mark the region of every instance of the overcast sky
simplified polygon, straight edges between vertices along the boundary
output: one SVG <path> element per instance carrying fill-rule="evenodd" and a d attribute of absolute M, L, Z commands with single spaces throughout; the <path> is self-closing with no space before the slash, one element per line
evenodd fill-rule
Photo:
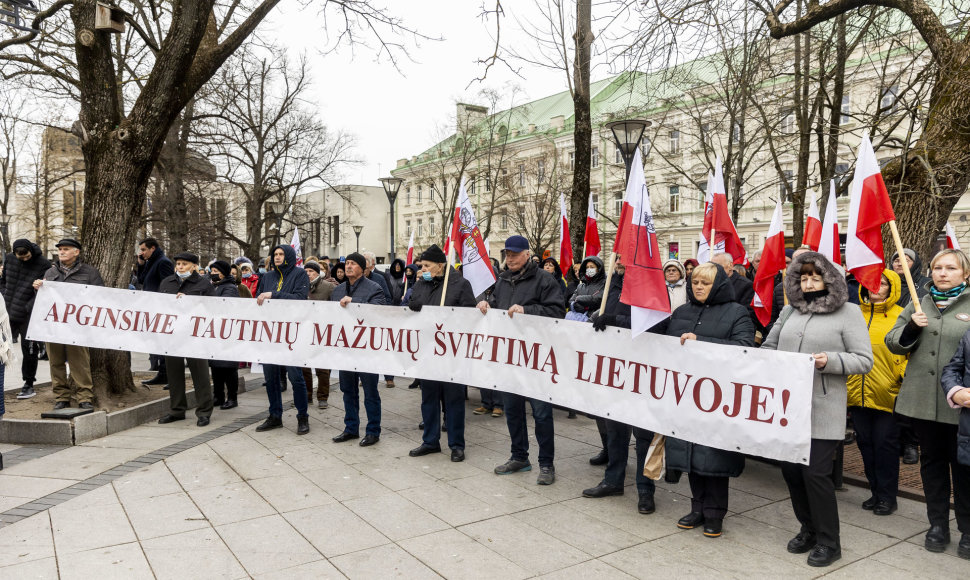
<path fill-rule="evenodd" d="M 480 0 L 399 0 L 386 3 L 411 26 L 432 37 L 443 37 L 441 42 L 427 41 L 409 49 L 413 60 L 401 59 L 399 73 L 386 58 L 376 63 L 374 51 L 363 47 L 354 54 L 347 48 L 335 54 L 319 55 L 320 20 L 294 10 L 296 2 L 284 2 L 283 9 L 260 29 L 265 38 L 275 38 L 298 51 L 305 50 L 310 58 L 317 105 L 322 119 L 335 129 L 342 129 L 356 136 L 357 154 L 365 163 L 346 171 L 346 182 L 379 186 L 378 178 L 389 174 L 398 159 L 418 154 L 434 144 L 437 128 L 453 117 L 455 101 L 474 102 L 482 83 L 468 84 L 483 73 L 484 67 L 475 62 L 493 53 L 492 25 L 482 22 Z M 509 81 L 515 81 L 532 100 L 567 89 L 564 73 L 524 65 L 520 72 L 524 78 L 518 78 L 505 67 L 496 66 L 489 71 L 485 86 L 497 88 Z M 510 22 L 503 22 L 503 39 L 527 47 L 531 41 Z"/>

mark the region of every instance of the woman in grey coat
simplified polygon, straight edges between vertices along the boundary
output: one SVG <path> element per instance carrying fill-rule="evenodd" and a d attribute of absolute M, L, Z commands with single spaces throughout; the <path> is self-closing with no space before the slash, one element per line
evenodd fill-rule
<path fill-rule="evenodd" d="M 923 313 L 916 313 L 912 302 L 906 307 L 885 339 L 888 349 L 896 354 L 908 354 L 910 358 L 895 406 L 895 413 L 909 418 L 920 443 L 920 470 L 930 528 L 924 537 L 924 547 L 929 551 L 942 553 L 950 542 L 950 512 L 951 478 L 957 525 L 962 535 L 957 554 L 970 560 L 970 467 L 959 463 L 957 455 L 958 410 L 951 407 L 941 388 L 944 369 L 956 352 L 962 337 L 970 327 L 970 288 L 967 283 L 970 272 L 970 261 L 960 250 L 942 250 L 931 261 L 931 282 L 926 285 L 928 292 L 920 300 Z"/>
<path fill-rule="evenodd" d="M 866 324 L 859 308 L 848 302 L 848 291 L 843 271 L 818 252 L 806 252 L 794 258 L 783 281 L 788 302 L 761 348 L 811 354 L 815 361 L 811 424 L 811 445 L 808 465 L 783 463 L 782 472 L 790 492 L 793 509 L 801 525 L 800 533 L 787 544 L 790 553 L 809 553 L 808 564 L 816 567 L 827 566 L 841 557 L 838 508 L 831 474 L 837 445 L 844 439 L 847 397 L 846 380 L 848 375 L 869 373 L 873 365 L 873 354 Z"/>

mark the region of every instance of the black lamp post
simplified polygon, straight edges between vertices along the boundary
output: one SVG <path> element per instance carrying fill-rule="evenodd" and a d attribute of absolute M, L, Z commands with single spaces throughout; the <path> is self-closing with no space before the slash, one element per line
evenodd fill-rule
<path fill-rule="evenodd" d="M 9 248 L 9 226 L 10 216 L 6 213 L 2 213 L 0 216 L 0 235 L 2 235 L 2 247 L 5 253 Z"/>
<path fill-rule="evenodd" d="M 635 151 L 639 146 L 643 136 L 644 130 L 651 125 L 651 121 L 635 119 L 628 119 L 610 122 L 606 125 L 612 132 L 616 144 L 624 161 L 626 170 L 625 183 L 629 178 Z"/>
<path fill-rule="evenodd" d="M 395 249 L 395 202 L 401 186 L 403 182 L 403 178 L 391 177 L 380 178 L 388 200 L 390 205 L 390 261 L 394 260 L 396 256 Z"/>
<path fill-rule="evenodd" d="M 353 228 L 354 232 L 356 236 L 356 250 L 359 254 L 359 240 L 361 232 L 364 226 L 360 225 L 354 225 Z"/>

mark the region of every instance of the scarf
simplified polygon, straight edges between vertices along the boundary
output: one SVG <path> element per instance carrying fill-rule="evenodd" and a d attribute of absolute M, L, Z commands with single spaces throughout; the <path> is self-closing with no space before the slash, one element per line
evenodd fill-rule
<path fill-rule="evenodd" d="M 803 296 L 807 303 L 811 303 L 818 299 L 828 295 L 830 291 L 826 288 L 817 291 L 809 292 L 803 292 Z"/>
<path fill-rule="evenodd" d="M 933 285 L 931 283 L 929 290 L 932 297 L 938 309 L 942 312 L 959 297 L 967 287 L 967 283 L 965 282 L 957 286 L 946 291 L 939 290 Z"/>

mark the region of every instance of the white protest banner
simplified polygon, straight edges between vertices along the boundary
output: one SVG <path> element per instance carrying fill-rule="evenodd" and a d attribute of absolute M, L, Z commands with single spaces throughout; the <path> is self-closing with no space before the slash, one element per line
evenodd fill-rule
<path fill-rule="evenodd" d="M 29 328 L 29 339 L 102 348 L 209 359 L 237 360 L 416 377 L 512 392 L 713 447 L 787 461 L 807 463 L 809 449 L 813 359 L 808 355 L 711 344 L 645 333 L 631 340 L 629 330 L 612 328 L 596 334 L 588 323 L 519 315 L 512 318 L 495 309 L 484 315 L 475 308 L 425 307 L 419 314 L 404 308 L 308 301 L 268 301 L 259 307 L 255 300 L 212 297 L 187 297 L 69 284 L 45 282 L 37 295 Z"/>

